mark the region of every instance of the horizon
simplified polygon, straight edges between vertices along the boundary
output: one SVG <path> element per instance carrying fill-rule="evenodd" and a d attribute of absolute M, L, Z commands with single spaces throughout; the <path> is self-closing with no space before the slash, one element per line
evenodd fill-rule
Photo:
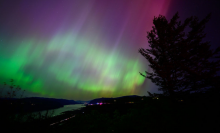
<path fill-rule="evenodd" d="M 49 97 L 52 99 L 58 99 L 62 100 L 60 99 L 67 100 L 80 101 L 90 101 L 95 99 L 85 100 L 81 100 L 69 99 L 57 98 Z M 50 98 L 48 97 L 22 97 L 25 98 Z M 96 98 L 94 99 L 107 98 L 120 98 L 118 97 L 98 97 L 100 98 Z M 0 98 L 1 99 L 23 99 L 21 98 L 9 98 L 5 97 L 7 98 Z M 138 96 L 140 95 L 124 95 L 122 96 L 119 97 L 132 96 Z M 139 97 L 143 97 L 146 95 L 142 96 Z M 147 96 L 145 97 L 149 97 L 151 96 Z"/>

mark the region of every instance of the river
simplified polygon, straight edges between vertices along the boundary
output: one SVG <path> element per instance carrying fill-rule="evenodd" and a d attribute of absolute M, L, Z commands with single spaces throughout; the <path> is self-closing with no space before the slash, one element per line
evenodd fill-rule
<path fill-rule="evenodd" d="M 74 110 L 80 109 L 81 108 L 86 106 L 83 104 L 73 104 L 71 105 L 63 105 L 65 106 L 60 108 L 54 109 L 48 110 L 48 115 L 50 115 L 53 111 L 54 110 L 54 112 L 52 116 L 62 115 L 61 114 L 62 112 Z M 38 111 L 42 114 L 40 115 L 45 115 L 47 111 L 45 110 L 43 111 Z M 38 114 L 38 112 L 33 112 L 33 114 Z M 23 120 L 25 120 L 26 117 L 25 116 Z"/>

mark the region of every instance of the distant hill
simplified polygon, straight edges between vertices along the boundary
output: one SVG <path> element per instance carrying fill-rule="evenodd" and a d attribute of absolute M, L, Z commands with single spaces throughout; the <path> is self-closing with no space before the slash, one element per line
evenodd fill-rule
<path fill-rule="evenodd" d="M 12 109 L 15 111 L 13 112 L 18 112 L 18 111 L 22 105 L 25 111 L 25 112 L 29 112 L 40 111 L 59 108 L 65 106 L 63 105 L 75 104 L 79 104 L 79 103 L 73 100 L 59 99 L 52 98 L 34 97 L 29 97 L 27 98 L 23 98 L 19 99 L 15 98 L 0 98 L 0 102 L 2 106 L 10 110 Z M 19 105 L 18 107 L 16 106 Z"/>
<path fill-rule="evenodd" d="M 98 99 L 94 99 L 89 102 L 89 104 L 95 104 L 99 102 L 104 102 L 104 101 L 113 99 L 115 98 L 96 98 Z"/>
<path fill-rule="evenodd" d="M 81 104 L 89 103 L 91 101 L 83 101 L 77 100 L 79 101 L 75 101 L 76 103 Z"/>
<path fill-rule="evenodd" d="M 127 96 L 117 97 L 117 99 L 124 98 L 134 98 L 141 97 L 143 96 L 134 95 L 131 95 Z"/>
<path fill-rule="evenodd" d="M 101 102 L 114 102 L 114 100 L 116 100 L 120 102 L 120 101 L 123 102 L 121 101 L 125 102 L 123 101 L 130 102 L 128 101 L 132 99 L 133 100 L 142 98 L 142 96 L 132 95 L 128 96 L 124 96 L 113 98 L 100 98 L 94 99 L 89 102 L 89 104 L 95 104 Z"/>
<path fill-rule="evenodd" d="M 50 98 L 36 97 L 32 97 L 30 98 L 26 98 L 29 100 L 38 102 L 39 101 L 47 101 L 60 103 L 62 105 L 77 104 L 79 103 L 73 100 L 61 99 Z"/>

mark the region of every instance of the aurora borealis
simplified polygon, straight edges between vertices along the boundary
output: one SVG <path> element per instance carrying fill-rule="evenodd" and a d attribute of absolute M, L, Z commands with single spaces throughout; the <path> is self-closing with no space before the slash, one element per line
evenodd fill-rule
<path fill-rule="evenodd" d="M 147 48 L 147 31 L 152 29 L 154 16 L 162 15 L 166 16 L 171 5 L 171 0 L 75 0 L 39 0 L 35 1 L 25 0 L 3 0 L 0 4 L 0 79 L 1 83 L 14 79 L 16 85 L 20 85 L 21 89 L 26 91 L 26 96 L 33 96 L 57 98 L 80 100 L 88 100 L 101 97 L 115 97 L 125 95 L 147 95 L 146 91 L 152 89 L 152 83 L 140 75 L 139 72 L 143 72 L 149 70 L 147 62 L 138 52 L 138 48 Z"/>

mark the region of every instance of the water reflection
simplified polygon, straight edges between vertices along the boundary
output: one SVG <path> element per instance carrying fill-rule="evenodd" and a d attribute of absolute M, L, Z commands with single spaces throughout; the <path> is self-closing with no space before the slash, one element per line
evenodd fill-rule
<path fill-rule="evenodd" d="M 48 110 L 48 116 L 51 116 L 52 114 L 52 118 L 54 116 L 61 115 L 62 113 L 62 112 L 75 110 L 79 109 L 83 107 L 85 107 L 85 105 L 83 104 L 74 104 L 72 105 L 63 105 L 65 106 L 60 108 L 54 109 L 52 109 Z M 32 112 L 33 116 L 34 115 L 36 116 L 33 118 L 37 118 L 40 116 L 37 114 L 42 113 L 40 114 L 44 116 L 47 112 L 47 110 L 43 110 L 45 111 Z M 23 121 L 27 119 L 27 115 L 32 114 L 30 113 L 26 115 L 23 119 Z M 18 116 L 18 114 L 15 115 Z"/>

